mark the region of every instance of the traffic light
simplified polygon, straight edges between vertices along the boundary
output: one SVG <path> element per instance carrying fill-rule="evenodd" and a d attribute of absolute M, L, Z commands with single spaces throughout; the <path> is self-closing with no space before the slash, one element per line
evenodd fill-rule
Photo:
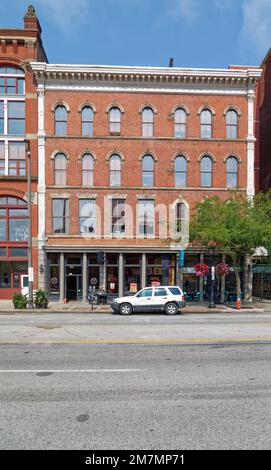
<path fill-rule="evenodd" d="M 100 250 L 98 251 L 97 252 L 97 264 L 104 264 L 105 260 L 105 255 L 104 251 Z"/>

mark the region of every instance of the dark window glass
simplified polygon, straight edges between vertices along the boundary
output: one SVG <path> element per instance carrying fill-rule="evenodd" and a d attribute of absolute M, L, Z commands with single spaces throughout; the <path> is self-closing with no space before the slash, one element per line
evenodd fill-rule
<path fill-rule="evenodd" d="M 185 204 L 183 203 L 177 203 L 176 206 L 176 232 L 181 232 L 182 223 L 182 219 L 183 221 L 185 217 Z"/>
<path fill-rule="evenodd" d="M 27 250 L 28 252 L 27 248 L 10 248 L 10 256 L 13 257 L 27 257 Z"/>
<path fill-rule="evenodd" d="M 170 292 L 174 295 L 181 295 L 181 292 L 179 288 L 177 287 L 170 287 L 168 288 Z"/>
<path fill-rule="evenodd" d="M 0 257 L 6 257 L 6 248 L 0 248 Z"/>
<path fill-rule="evenodd" d="M 166 290 L 167 289 L 162 288 L 158 288 L 154 290 L 154 296 L 160 297 L 161 296 L 167 296 L 168 294 Z"/>

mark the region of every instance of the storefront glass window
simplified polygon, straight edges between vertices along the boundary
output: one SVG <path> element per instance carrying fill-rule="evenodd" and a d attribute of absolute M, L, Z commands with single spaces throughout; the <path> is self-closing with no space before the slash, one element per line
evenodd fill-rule
<path fill-rule="evenodd" d="M 0 288 L 10 288 L 11 286 L 11 263 L 5 262 L 0 262 Z"/>

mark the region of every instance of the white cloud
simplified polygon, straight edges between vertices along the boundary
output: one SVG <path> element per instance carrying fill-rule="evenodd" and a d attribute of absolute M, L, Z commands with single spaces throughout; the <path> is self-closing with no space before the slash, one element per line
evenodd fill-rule
<path fill-rule="evenodd" d="M 199 0 L 172 0 L 168 4 L 170 3 L 169 10 L 168 8 L 167 13 L 168 19 L 179 21 L 181 19 L 189 23 L 192 23 L 197 19 L 198 15 L 198 10 Z"/>
<path fill-rule="evenodd" d="M 242 0 L 243 22 L 240 37 L 241 47 L 253 47 L 263 56 L 271 46 L 271 0 Z"/>
<path fill-rule="evenodd" d="M 72 33 L 75 29 L 82 25 L 87 23 L 89 16 L 91 3 L 91 0 L 36 0 L 36 3 L 39 3 L 40 7 L 48 18 L 50 20 L 57 24 L 57 26 L 68 34 Z"/>

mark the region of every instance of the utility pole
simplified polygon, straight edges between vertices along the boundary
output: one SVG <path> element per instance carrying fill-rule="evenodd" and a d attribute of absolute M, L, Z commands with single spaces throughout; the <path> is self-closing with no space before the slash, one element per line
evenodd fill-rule
<path fill-rule="evenodd" d="M 27 183 L 28 205 L 28 308 L 33 308 L 33 277 L 32 254 L 32 208 L 31 185 L 31 161 L 30 140 L 25 139 L 27 159 L 27 169 L 28 167 L 27 176 Z"/>

